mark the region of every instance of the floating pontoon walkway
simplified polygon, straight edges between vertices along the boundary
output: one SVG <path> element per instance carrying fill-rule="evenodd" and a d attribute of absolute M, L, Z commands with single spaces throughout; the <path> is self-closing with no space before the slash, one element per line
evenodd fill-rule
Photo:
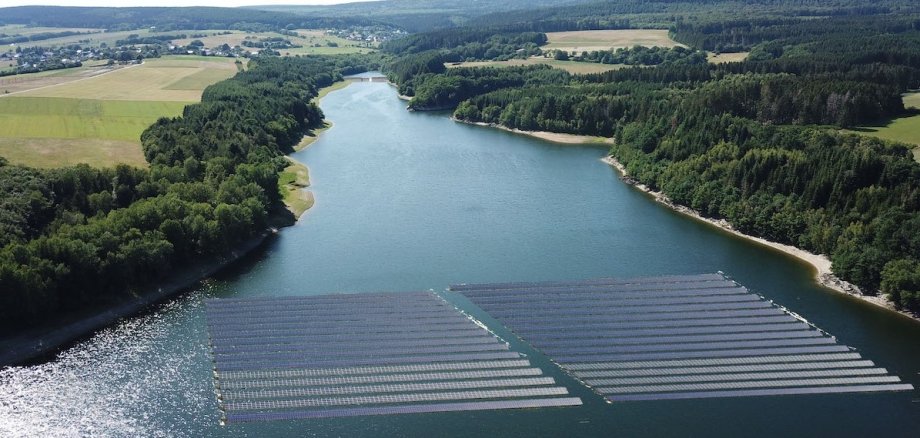
<path fill-rule="evenodd" d="M 549 407 L 581 405 L 581 399 L 568 396 L 568 392 L 521 355 L 431 292 L 389 294 L 344 294 L 301 297 L 208 300 L 206 307 L 218 397 L 227 422 L 456 411 Z"/>
<path fill-rule="evenodd" d="M 569 282 L 503 283 L 452 286 L 451 290 L 462 294 L 536 348 L 542 351 L 571 375 L 611 401 L 725 397 L 913 390 L 912 385 L 903 383 L 834 338 L 791 313 L 719 274 L 623 279 L 601 279 Z"/>

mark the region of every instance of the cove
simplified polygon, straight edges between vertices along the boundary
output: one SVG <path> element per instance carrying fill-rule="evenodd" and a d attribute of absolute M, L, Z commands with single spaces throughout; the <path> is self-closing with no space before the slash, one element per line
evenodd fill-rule
<path fill-rule="evenodd" d="M 262 251 L 190 294 L 147 315 L 125 321 L 68 350 L 52 363 L 0 371 L 0 435 L 92 434 L 159 436 L 502 436 L 715 435 L 775 436 L 779 435 L 912 436 L 920 427 L 918 393 L 824 395 L 608 404 L 556 369 L 543 355 L 527 347 L 463 299 L 450 296 L 458 305 L 480 318 L 586 403 L 577 408 L 368 417 L 219 426 L 202 304 L 202 298 L 317 294 L 335 292 L 442 290 L 454 283 L 723 272 L 755 291 L 801 315 L 906 381 L 920 386 L 920 324 L 815 285 L 810 268 L 792 258 L 745 241 L 671 211 L 619 180 L 616 171 L 600 161 L 605 148 L 559 145 L 494 129 L 451 122 L 447 113 L 410 113 L 386 83 L 354 83 L 323 98 L 321 108 L 334 126 L 294 158 L 309 166 L 316 203 L 294 226 L 282 230 Z"/>

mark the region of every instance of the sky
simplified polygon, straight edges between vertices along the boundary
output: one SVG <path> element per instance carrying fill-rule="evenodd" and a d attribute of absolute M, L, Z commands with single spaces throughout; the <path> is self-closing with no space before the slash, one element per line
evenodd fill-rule
<path fill-rule="evenodd" d="M 257 5 L 279 5 L 283 4 L 306 5 L 320 5 L 346 3 L 358 1 L 369 1 L 367 0 L 0 0 L 0 7 L 31 5 L 81 6 L 119 6 L 123 7 L 132 6 L 220 6 L 227 7 Z"/>

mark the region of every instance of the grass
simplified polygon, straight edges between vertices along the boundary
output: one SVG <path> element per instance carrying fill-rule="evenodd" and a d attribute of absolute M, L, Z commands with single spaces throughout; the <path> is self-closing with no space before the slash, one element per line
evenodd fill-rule
<path fill-rule="evenodd" d="M 668 37 L 668 30 L 654 29 L 627 29 L 625 30 L 604 30 L 582 31 L 552 32 L 547 33 L 548 43 L 543 49 L 558 49 L 577 52 L 607 50 L 614 48 L 628 48 L 636 45 L 650 47 L 654 46 L 665 47 L 672 47 L 682 45 Z"/>
<path fill-rule="evenodd" d="M 505 67 L 544 64 L 557 68 L 562 69 L 574 74 L 579 74 L 598 73 L 623 68 L 623 65 L 568 61 L 561 61 L 553 59 L 540 57 L 534 57 L 526 59 L 516 59 L 505 61 L 487 61 L 475 62 L 453 63 L 446 64 L 447 68 L 468 67 Z"/>
<path fill-rule="evenodd" d="M 138 101 L 104 100 L 66 98 L 9 96 L 0 100 L 0 138 L 90 138 L 138 142 L 140 133 L 160 117 L 180 115 L 186 103 L 182 102 Z"/>
<path fill-rule="evenodd" d="M 195 102 L 200 100 L 202 90 L 207 84 L 231 77 L 236 73 L 235 59 L 214 57 L 202 59 L 198 57 L 170 57 L 146 60 L 144 64 L 121 69 L 77 82 L 71 82 L 26 92 L 20 95 L 36 97 L 58 97 L 78 99 L 159 101 L 182 102 Z"/>
<path fill-rule="evenodd" d="M 324 30 L 299 29 L 297 37 L 285 35 L 274 32 L 254 32 L 232 31 L 228 34 L 222 34 L 225 30 L 212 30 L 188 32 L 198 34 L 208 34 L 204 37 L 180 39 L 172 41 L 177 45 L 186 45 L 196 39 L 201 41 L 206 48 L 217 48 L 224 44 L 231 46 L 241 46 L 246 39 L 255 40 L 263 38 L 278 37 L 283 38 L 303 47 L 279 50 L 284 55 L 297 55 L 318 54 L 327 55 L 370 52 L 374 50 L 360 43 L 325 34 Z M 328 43 L 335 43 L 336 47 L 330 47 Z M 257 51 L 260 49 L 246 48 L 252 51 Z"/>
<path fill-rule="evenodd" d="M 710 63 L 719 64 L 723 63 L 736 62 L 740 62 L 745 60 L 750 52 L 740 52 L 738 53 L 722 53 L 718 54 L 712 53 L 707 53 L 707 58 Z"/>
<path fill-rule="evenodd" d="M 0 138 L 0 155 L 7 159 L 12 163 L 42 168 L 52 168 L 75 165 L 82 163 L 92 165 L 103 165 L 126 164 L 138 167 L 146 167 L 147 163 L 141 150 L 136 142 L 111 140 L 80 138 L 75 139 L 53 138 Z"/>
<path fill-rule="evenodd" d="M 39 81 L 27 82 L 30 86 L 45 85 L 19 94 L 0 97 L 0 155 L 15 163 L 41 167 L 54 167 L 82 163 L 99 166 L 110 166 L 120 163 L 145 166 L 139 142 L 140 134 L 160 117 L 180 115 L 185 105 L 199 101 L 203 87 L 232 76 L 237 70 L 233 59 L 202 57 L 169 57 L 149 60 L 143 65 L 113 71 L 103 75 L 85 76 L 80 72 L 61 72 L 59 76 L 50 73 L 37 77 Z M 67 79 L 66 83 L 47 83 L 52 78 Z"/>
<path fill-rule="evenodd" d="M 913 150 L 914 157 L 916 161 L 920 162 L 920 112 L 915 114 L 893 119 L 884 124 L 876 126 L 866 126 L 858 128 L 849 132 L 872 136 L 884 139 L 917 145 Z M 911 108 L 920 109 L 920 92 L 914 92 L 903 95 L 905 107 Z"/>
<path fill-rule="evenodd" d="M 303 190 L 310 185 L 308 168 L 302 164 L 288 157 L 290 165 L 280 172 L 278 181 L 279 189 L 283 197 L 283 201 L 290 211 L 294 214 L 295 218 L 299 218 L 306 210 L 313 206 L 314 202 L 314 198 L 313 193 Z"/>

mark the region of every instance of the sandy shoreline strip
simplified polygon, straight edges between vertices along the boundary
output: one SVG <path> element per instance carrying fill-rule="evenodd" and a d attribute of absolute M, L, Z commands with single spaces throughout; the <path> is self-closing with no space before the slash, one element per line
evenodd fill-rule
<path fill-rule="evenodd" d="M 450 117 L 455 122 L 500 129 L 509 132 L 533 137 L 552 142 L 564 144 L 613 144 L 613 139 L 597 136 L 592 136 L 562 133 L 558 133 L 546 131 L 528 131 L 506 127 L 501 125 L 481 122 L 471 122 Z"/>
<path fill-rule="evenodd" d="M 704 217 L 691 208 L 673 203 L 666 195 L 634 180 L 628 174 L 625 167 L 614 156 L 607 156 L 600 160 L 615 168 L 621 175 L 625 182 L 650 195 L 658 202 L 663 204 L 676 211 L 745 239 L 774 249 L 797 258 L 811 265 L 814 269 L 816 282 L 825 287 L 900 314 L 920 322 L 920 317 L 903 311 L 898 311 L 887 297 L 881 294 L 877 296 L 864 295 L 857 286 L 838 278 L 831 270 L 831 262 L 828 256 L 816 254 L 793 246 L 770 241 L 759 237 L 749 235 L 736 230 L 725 219 L 719 220 Z"/>

